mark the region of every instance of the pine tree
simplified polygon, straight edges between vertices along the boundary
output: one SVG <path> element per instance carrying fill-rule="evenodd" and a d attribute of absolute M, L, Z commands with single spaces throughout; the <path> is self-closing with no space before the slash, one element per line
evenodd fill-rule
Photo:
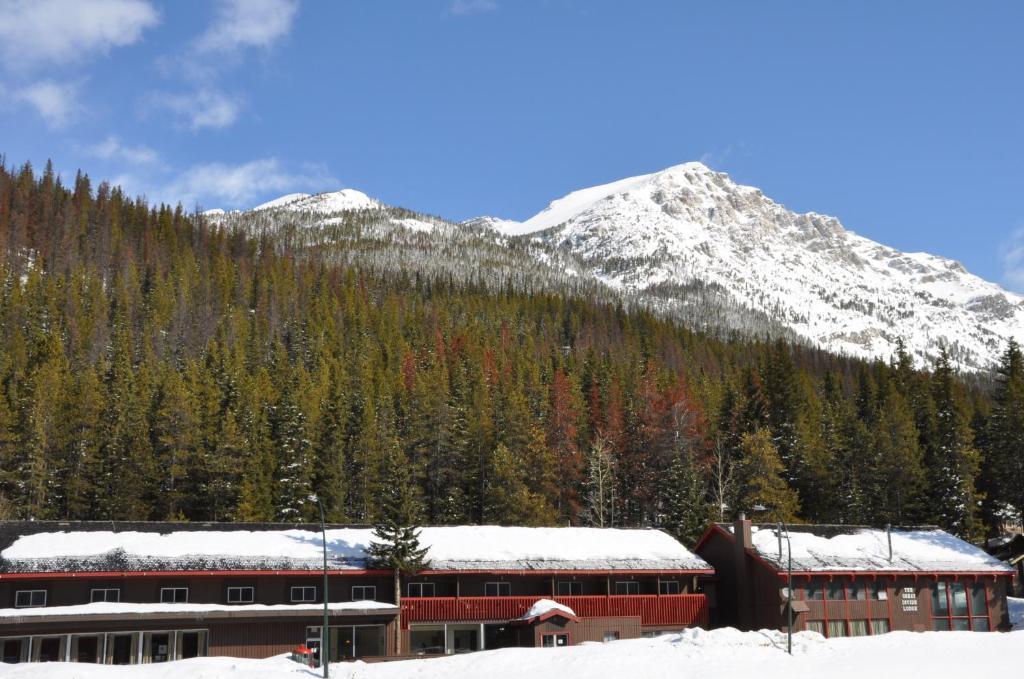
<path fill-rule="evenodd" d="M 704 472 L 694 463 L 692 452 L 684 449 L 679 451 L 671 465 L 662 486 L 661 499 L 662 518 L 660 524 L 685 545 L 695 544 L 714 515 L 712 508 L 708 501 L 708 485 Z"/>
<path fill-rule="evenodd" d="M 374 538 L 367 550 L 368 561 L 373 568 L 391 570 L 393 574 L 395 604 L 399 611 L 395 624 L 395 648 L 401 650 L 401 575 L 415 573 L 428 568 L 427 549 L 420 546 L 418 525 L 422 515 L 422 511 L 408 472 L 408 461 L 396 446 L 386 458 L 382 476 L 384 481 L 382 494 L 379 498 L 379 518 L 374 525 Z"/>
<path fill-rule="evenodd" d="M 797 495 L 787 484 L 782 476 L 785 470 L 774 444 L 769 430 L 763 428 L 744 435 L 741 442 L 742 456 L 740 467 L 740 474 L 742 489 L 740 496 L 740 508 L 750 513 L 757 506 L 765 507 L 766 512 L 763 516 L 768 521 L 795 521 L 799 511 L 799 501 Z"/>
<path fill-rule="evenodd" d="M 998 370 L 998 379 L 991 416 L 987 425 L 987 447 L 985 465 L 993 496 L 990 500 L 994 507 L 995 520 L 999 523 L 1024 522 L 1024 356 L 1016 342 L 1011 341 L 1002 357 Z"/>

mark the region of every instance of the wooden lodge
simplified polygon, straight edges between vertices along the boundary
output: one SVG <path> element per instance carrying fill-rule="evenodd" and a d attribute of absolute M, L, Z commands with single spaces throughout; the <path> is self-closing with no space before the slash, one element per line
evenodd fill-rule
<path fill-rule="evenodd" d="M 320 532 L 309 525 L 70 522 L 0 522 L 0 647 L 3 662 L 65 661 L 116 664 L 144 664 L 207 655 L 259 658 L 287 652 L 302 644 L 317 649 L 323 617 L 322 541 Z M 430 569 L 401 580 L 402 598 L 396 606 L 392 573 L 371 568 L 364 552 L 373 535 L 369 528 L 330 526 L 327 531 L 330 652 L 332 660 L 458 653 L 511 646 L 560 646 L 650 635 L 708 623 L 707 599 L 698 590 L 698 577 L 712 574 L 709 566 L 665 533 L 655 530 L 471 526 L 423 528 L 420 542 L 429 548 Z M 395 624 L 401 625 L 401 648 L 395 648 Z"/>
<path fill-rule="evenodd" d="M 876 529 L 854 526 L 792 525 L 780 530 L 779 525 L 755 525 L 742 518 L 733 524 L 715 524 L 709 527 L 693 550 L 712 565 L 716 572 L 717 605 L 712 612 L 711 624 L 749 630 L 769 628 L 785 630 L 788 625 L 788 579 L 792 571 L 793 631 L 812 630 L 829 637 L 876 635 L 894 630 L 920 631 L 971 630 L 1009 630 L 1006 596 L 1011 586 L 1014 569 L 979 548 L 934 527 Z"/>

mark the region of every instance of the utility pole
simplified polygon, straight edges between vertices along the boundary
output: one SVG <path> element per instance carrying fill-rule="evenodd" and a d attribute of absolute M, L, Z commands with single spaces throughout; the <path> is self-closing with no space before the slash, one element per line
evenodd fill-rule
<path fill-rule="evenodd" d="M 329 661 L 330 657 L 329 630 L 329 607 L 328 584 L 327 545 L 325 515 L 322 503 L 318 496 L 313 495 L 309 498 L 317 503 L 320 514 L 322 537 L 323 567 L 323 622 L 321 630 L 320 656 L 324 679 L 329 679 Z"/>

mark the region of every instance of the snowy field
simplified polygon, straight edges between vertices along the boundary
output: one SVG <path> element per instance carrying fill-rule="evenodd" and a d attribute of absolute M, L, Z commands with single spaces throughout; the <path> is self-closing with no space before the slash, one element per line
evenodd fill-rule
<path fill-rule="evenodd" d="M 794 636 L 794 657 L 785 654 L 785 635 L 775 632 L 740 632 L 730 629 L 707 631 L 697 629 L 653 639 L 628 640 L 555 649 L 507 649 L 436 659 L 367 664 L 359 662 L 331 665 L 331 676 L 340 679 L 521 679 L 525 677 L 557 676 L 561 679 L 732 679 L 738 677 L 781 679 L 824 677 L 832 679 L 896 678 L 918 676 L 933 679 L 1006 676 L 1018 663 L 1024 648 L 1024 631 L 990 634 L 965 632 L 925 633 L 894 632 L 882 636 L 828 640 L 814 633 L 802 632 Z M 0 666 L 0 679 L 295 679 L 321 675 L 282 657 L 259 661 L 222 658 L 194 659 L 165 664 L 130 667 L 107 667 L 59 663 Z"/>

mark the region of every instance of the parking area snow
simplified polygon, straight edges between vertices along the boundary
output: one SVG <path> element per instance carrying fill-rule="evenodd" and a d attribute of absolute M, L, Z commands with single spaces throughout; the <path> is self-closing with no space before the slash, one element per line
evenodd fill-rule
<path fill-rule="evenodd" d="M 563 648 L 518 648 L 480 652 L 443 658 L 366 664 L 361 662 L 332 664 L 330 674 L 337 679 L 519 679 L 526 677 L 555 676 L 565 679 L 732 679 L 737 676 L 764 679 L 812 678 L 851 679 L 921 676 L 931 679 L 961 679 L 973 676 L 1006 676 L 1014 667 L 1024 643 L 1024 632 L 998 633 L 944 632 L 913 633 L 897 632 L 878 636 L 827 640 L 815 633 L 801 632 L 794 636 L 794 656 L 785 654 L 785 635 L 775 631 L 741 633 L 730 628 L 710 631 L 695 629 L 657 638 L 586 644 Z M 296 679 L 321 675 L 280 656 L 265 660 L 203 658 L 156 665 L 117 667 L 59 663 L 0 666 L 0 679 L 267 679 Z"/>

